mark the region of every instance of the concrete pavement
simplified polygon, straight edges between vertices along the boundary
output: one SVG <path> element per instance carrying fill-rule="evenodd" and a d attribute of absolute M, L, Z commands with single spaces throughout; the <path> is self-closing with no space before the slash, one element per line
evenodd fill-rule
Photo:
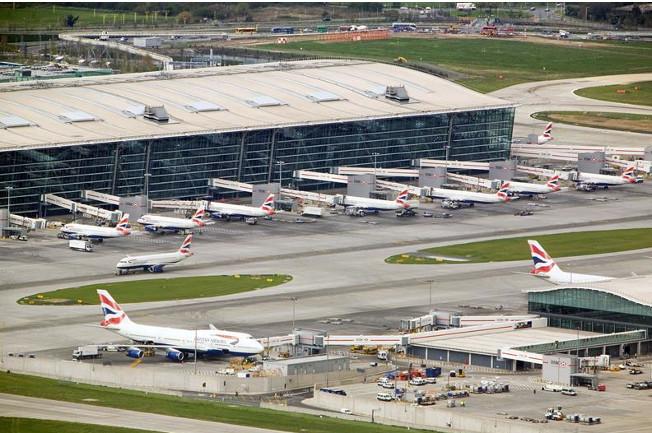
<path fill-rule="evenodd" d="M 491 93 L 491 95 L 519 104 L 516 110 L 513 137 L 526 137 L 531 133 L 541 134 L 546 122 L 531 118 L 532 113 L 543 111 L 593 111 L 622 112 L 652 115 L 652 107 L 640 106 L 585 98 L 575 95 L 574 91 L 581 88 L 629 83 L 652 80 L 652 73 L 641 73 L 593 77 L 575 78 L 525 83 L 508 87 Z M 583 127 L 556 123 L 553 130 L 554 144 L 610 146 L 616 145 L 645 147 L 652 145 L 652 135 Z"/>
<path fill-rule="evenodd" d="M 7 417 L 18 417 L 53 420 L 146 430 L 174 433 L 182 432 L 205 433 L 272 433 L 277 431 L 273 430 L 242 426 L 148 413 L 117 409 L 98 406 L 7 394 L 0 394 L 0 415 Z"/>

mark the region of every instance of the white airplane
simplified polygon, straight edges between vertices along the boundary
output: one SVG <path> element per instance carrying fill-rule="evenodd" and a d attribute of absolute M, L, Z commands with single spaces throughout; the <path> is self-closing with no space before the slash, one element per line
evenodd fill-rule
<path fill-rule="evenodd" d="M 113 238 L 127 236 L 131 233 L 129 222 L 129 214 L 124 214 L 118 223 L 114 228 L 108 227 L 103 227 L 91 225 L 73 223 L 67 224 L 60 229 L 60 233 L 67 238 L 74 238 L 74 237 L 100 241 L 106 238 Z"/>
<path fill-rule="evenodd" d="M 274 202 L 274 194 L 270 194 L 259 208 L 256 207 L 216 202 L 210 202 L 208 209 L 212 216 L 225 219 L 228 221 L 232 218 L 255 218 L 275 215 Z"/>
<path fill-rule="evenodd" d="M 168 217 L 150 214 L 144 215 L 136 221 L 142 225 L 146 231 L 155 232 L 163 232 L 167 231 L 174 232 L 183 232 L 187 230 L 204 227 L 207 223 L 202 220 L 205 213 L 204 208 L 199 208 L 190 219 L 182 218 Z"/>
<path fill-rule="evenodd" d="M 552 126 L 553 126 L 552 122 L 549 122 L 546 126 L 544 130 L 542 135 L 537 136 L 537 144 L 541 145 L 553 140 L 553 138 L 551 134 Z"/>
<path fill-rule="evenodd" d="M 507 181 L 503 183 L 502 187 L 507 189 L 511 193 L 521 196 L 530 196 L 560 191 L 562 189 L 559 185 L 559 175 L 554 175 L 544 184 L 540 184 L 523 182 Z"/>
<path fill-rule="evenodd" d="M 554 284 L 581 284 L 595 282 L 607 281 L 613 279 L 608 277 L 594 275 L 580 274 L 562 271 L 559 267 L 538 242 L 534 240 L 528 240 L 532 258 L 534 263 L 534 267 L 531 272 L 532 275 L 546 279 Z"/>
<path fill-rule="evenodd" d="M 405 190 L 399 194 L 395 200 L 388 200 L 376 199 L 344 195 L 336 195 L 334 202 L 337 204 L 346 208 L 351 208 L 355 209 L 357 215 L 364 216 L 366 212 L 390 211 L 393 210 L 410 211 L 413 209 L 418 207 L 418 203 L 411 203 L 408 201 L 409 191 Z"/>
<path fill-rule="evenodd" d="M 465 203 L 472 206 L 476 203 L 496 203 L 509 202 L 519 198 L 517 197 L 510 197 L 507 190 L 503 184 L 498 192 L 494 194 L 468 191 L 437 188 L 430 188 L 430 192 L 428 195 L 432 198 L 436 198 L 456 204 Z"/>
<path fill-rule="evenodd" d="M 639 183 L 643 182 L 642 178 L 635 176 L 635 166 L 628 166 L 623 172 L 621 176 L 617 176 L 589 173 L 579 173 L 576 182 L 584 185 L 605 187 L 619 185 Z"/>
<path fill-rule="evenodd" d="M 213 325 L 209 325 L 209 330 L 193 330 L 137 324 L 131 321 L 122 309 L 106 290 L 97 290 L 100 299 L 101 307 L 104 318 L 100 323 L 101 327 L 115 332 L 120 335 L 131 340 L 136 344 L 117 346 L 126 348 L 126 355 L 132 358 L 142 358 L 144 354 L 143 348 L 165 349 L 167 359 L 180 362 L 184 360 L 186 356 L 195 352 L 207 356 L 230 355 L 247 357 L 260 353 L 264 349 L 261 343 L 248 334 L 217 329 Z"/>
<path fill-rule="evenodd" d="M 120 260 L 116 266 L 116 274 L 120 275 L 128 273 L 129 270 L 140 269 L 154 273 L 163 272 L 163 268 L 167 265 L 178 263 L 193 255 L 190 250 L 193 235 L 191 234 L 186 237 L 181 246 L 176 252 L 170 253 L 153 254 L 140 256 L 128 256 Z"/>

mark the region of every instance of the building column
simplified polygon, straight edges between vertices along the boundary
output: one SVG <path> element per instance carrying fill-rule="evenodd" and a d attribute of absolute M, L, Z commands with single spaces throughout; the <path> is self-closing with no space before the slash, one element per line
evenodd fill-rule
<path fill-rule="evenodd" d="M 243 168 L 246 143 L 246 131 L 243 131 L 241 140 L 239 157 L 238 160 L 238 168 L 236 178 L 236 180 L 241 182 L 243 181 L 242 176 L 242 174 Z"/>

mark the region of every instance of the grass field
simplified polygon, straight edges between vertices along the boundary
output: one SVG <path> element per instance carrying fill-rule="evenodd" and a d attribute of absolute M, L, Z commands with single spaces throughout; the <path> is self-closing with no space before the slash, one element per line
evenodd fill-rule
<path fill-rule="evenodd" d="M 125 12 L 55 5 L 36 5 L 25 7 L 18 5 L 14 10 L 9 3 L 4 3 L 0 10 L 0 28 L 9 29 L 15 28 L 20 29 L 34 29 L 65 28 L 64 20 L 67 15 L 79 16 L 79 20 L 75 24 L 74 28 L 101 26 L 108 27 L 125 25 L 130 26 L 135 24 L 144 25 L 164 24 L 167 22 L 165 16 L 153 15 L 148 16 L 137 14 L 134 21 L 134 12 Z M 174 23 L 175 17 L 168 17 L 167 20 Z"/>
<path fill-rule="evenodd" d="M 409 431 L 404 428 L 329 418 L 228 404 L 205 400 L 197 400 L 152 393 L 146 393 L 121 389 L 80 384 L 25 375 L 9 374 L 2 372 L 0 376 L 0 393 L 7 393 L 124 409 L 218 422 L 279 430 L 291 432 L 312 433 L 400 433 Z M 83 399 L 94 399 L 98 401 L 87 401 Z"/>
<path fill-rule="evenodd" d="M 652 106 L 652 82 L 641 82 L 624 85 L 603 86 L 595 87 L 591 87 L 580 89 L 574 92 L 579 96 L 607 101 L 631 104 Z M 618 93 L 619 90 L 625 92 L 623 93 Z"/>
<path fill-rule="evenodd" d="M 103 433 L 152 433 L 148 430 L 144 430 L 95 425 L 51 420 L 43 420 L 27 418 L 0 417 L 0 432 L 7 433 L 96 433 L 100 431 Z"/>
<path fill-rule="evenodd" d="M 652 115 L 632 114 L 628 113 L 606 112 L 591 112 L 569 111 L 561 112 L 541 112 L 532 114 L 532 117 L 541 120 L 583 126 L 644 133 L 652 133 Z"/>
<path fill-rule="evenodd" d="M 229 275 L 135 280 L 110 283 L 96 284 L 41 293 L 22 298 L 17 303 L 33 305 L 63 305 L 80 304 L 84 305 L 99 304 L 96 289 L 102 289 L 109 290 L 112 296 L 122 304 L 200 298 L 220 296 L 256 290 L 274 286 L 291 281 L 292 277 L 288 275 Z"/>
<path fill-rule="evenodd" d="M 389 263 L 404 264 L 476 263 L 508 261 L 530 259 L 530 254 L 527 239 L 534 239 L 540 242 L 546 250 L 553 258 L 607 253 L 648 248 L 652 248 L 652 229 L 648 228 L 641 229 L 626 229 L 606 231 L 598 231 L 576 232 L 547 235 L 538 235 L 459 244 L 422 250 L 419 252 L 431 255 L 461 257 L 468 259 L 468 262 L 448 262 L 426 257 L 420 257 L 408 253 L 388 257 L 385 261 Z"/>
<path fill-rule="evenodd" d="M 401 37 L 394 37 L 388 40 L 331 43 L 316 41 L 295 42 L 282 45 L 275 44 L 261 45 L 256 48 L 287 51 L 316 56 L 337 56 L 375 60 L 392 61 L 398 57 L 405 57 L 409 63 L 428 63 L 466 74 L 469 76 L 458 82 L 481 92 L 488 92 L 522 82 L 623 73 L 652 72 L 652 44 L 579 43 L 555 44 L 492 39 L 421 39 Z"/>

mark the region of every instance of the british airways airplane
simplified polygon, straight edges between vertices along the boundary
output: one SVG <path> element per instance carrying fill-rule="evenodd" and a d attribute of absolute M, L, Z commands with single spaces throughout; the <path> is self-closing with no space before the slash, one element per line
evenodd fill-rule
<path fill-rule="evenodd" d="M 609 186 L 642 183 L 643 179 L 635 175 L 635 166 L 628 166 L 620 176 L 607 175 L 603 174 L 585 173 L 581 172 L 576 180 L 579 184 L 607 187 Z"/>
<path fill-rule="evenodd" d="M 551 134 L 553 124 L 550 121 L 546 126 L 544 130 L 542 135 L 537 136 L 537 144 L 541 145 L 553 140 L 553 138 Z"/>
<path fill-rule="evenodd" d="M 606 281 L 613 279 L 613 278 L 595 275 L 581 274 L 562 271 L 556 263 L 537 241 L 533 240 L 528 240 L 529 245 L 534 266 L 531 272 L 532 275 L 546 279 L 554 284 L 579 284 L 595 282 Z"/>
<path fill-rule="evenodd" d="M 208 224 L 202 220 L 205 213 L 204 208 L 199 208 L 190 219 L 183 218 L 167 217 L 158 215 L 148 214 L 144 215 L 136 221 L 140 224 L 143 225 L 145 230 L 151 232 L 182 232 L 197 228 L 201 228 Z"/>
<path fill-rule="evenodd" d="M 559 175 L 554 175 L 545 184 L 541 184 L 522 182 L 507 181 L 503 183 L 502 187 L 507 189 L 510 192 L 520 196 L 530 196 L 560 191 L 562 189 L 559 185 Z"/>
<path fill-rule="evenodd" d="M 508 190 L 503 184 L 498 192 L 494 194 L 469 191 L 438 188 L 433 187 L 429 189 L 429 195 L 431 198 L 435 198 L 454 203 L 466 203 L 472 206 L 476 203 L 486 203 L 484 204 L 509 202 L 519 198 L 517 197 L 509 197 Z"/>
<path fill-rule="evenodd" d="M 104 319 L 99 323 L 102 328 L 115 332 L 121 336 L 132 340 L 134 344 L 126 346 L 126 355 L 132 358 L 142 358 L 144 354 L 143 348 L 153 348 L 165 350 L 166 358 L 179 362 L 184 361 L 188 355 L 195 352 L 209 356 L 229 355 L 246 357 L 261 353 L 264 349 L 261 343 L 248 334 L 217 329 L 211 324 L 209 330 L 193 330 L 137 324 L 131 321 L 119 305 L 106 290 L 97 290 Z"/>
<path fill-rule="evenodd" d="M 131 233 L 129 222 L 129 214 L 124 214 L 118 223 L 115 228 L 107 227 L 102 227 L 91 225 L 72 223 L 64 225 L 60 231 L 65 238 L 73 238 L 75 237 L 101 241 L 106 238 L 113 238 L 127 236 Z"/>
<path fill-rule="evenodd" d="M 379 211 L 404 210 L 410 210 L 418 207 L 418 203 L 411 203 L 408 201 L 409 191 L 404 189 L 395 200 L 386 200 L 360 197 L 345 195 L 337 195 L 335 200 L 337 204 L 346 208 L 347 207 L 356 209 L 361 216 L 366 211 L 376 212 Z"/>
<path fill-rule="evenodd" d="M 168 253 L 154 254 L 139 256 L 128 256 L 120 260 L 116 266 L 116 274 L 121 275 L 129 273 L 130 270 L 140 269 L 154 273 L 163 272 L 163 268 L 168 265 L 178 263 L 194 255 L 190 250 L 192 242 L 193 235 L 191 234 L 186 237 L 181 246 L 176 252 Z"/>
<path fill-rule="evenodd" d="M 210 202 L 208 209 L 212 216 L 218 218 L 222 218 L 228 221 L 232 218 L 254 218 L 270 216 L 275 214 L 274 203 L 274 194 L 270 194 L 260 207 L 255 207 L 243 205 L 215 202 Z"/>

